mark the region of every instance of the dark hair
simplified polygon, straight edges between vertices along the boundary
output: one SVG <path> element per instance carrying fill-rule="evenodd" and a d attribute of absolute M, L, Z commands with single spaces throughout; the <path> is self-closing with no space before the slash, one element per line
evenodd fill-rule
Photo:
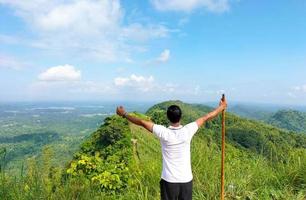
<path fill-rule="evenodd" d="M 181 118 L 182 112 L 179 106 L 175 105 L 172 105 L 168 107 L 167 112 L 167 118 L 168 118 L 170 122 L 175 123 L 179 122 Z"/>

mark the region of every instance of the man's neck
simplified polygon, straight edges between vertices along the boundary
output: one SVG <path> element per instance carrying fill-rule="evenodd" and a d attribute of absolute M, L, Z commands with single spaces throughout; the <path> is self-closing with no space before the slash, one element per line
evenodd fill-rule
<path fill-rule="evenodd" d="M 180 122 L 176 122 L 178 123 L 170 123 L 170 126 L 175 127 L 179 127 L 181 125 Z"/>

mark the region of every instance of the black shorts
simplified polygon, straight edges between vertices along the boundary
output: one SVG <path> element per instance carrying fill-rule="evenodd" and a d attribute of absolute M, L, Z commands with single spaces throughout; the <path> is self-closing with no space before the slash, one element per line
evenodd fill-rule
<path fill-rule="evenodd" d="M 160 186 L 161 200 L 191 200 L 192 198 L 192 181 L 185 183 L 171 183 L 161 179 L 160 182 Z"/>

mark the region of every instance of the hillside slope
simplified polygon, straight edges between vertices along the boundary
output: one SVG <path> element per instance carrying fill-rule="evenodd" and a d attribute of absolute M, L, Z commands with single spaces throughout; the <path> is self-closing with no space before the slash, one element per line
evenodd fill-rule
<path fill-rule="evenodd" d="M 290 133 L 260 122 L 249 120 L 227 113 L 226 118 L 227 135 L 226 156 L 226 194 L 228 199 L 305 199 L 306 171 L 306 137 L 300 134 Z M 219 199 L 220 153 L 220 118 L 216 119 L 207 123 L 204 128 L 201 128 L 195 136 L 192 142 L 192 162 L 194 178 L 194 199 Z M 158 184 L 161 167 L 161 159 L 159 142 L 153 135 L 140 128 L 130 124 L 133 137 L 137 138 L 139 142 L 139 166 L 142 173 L 139 187 L 140 191 L 148 191 L 149 199 L 158 199 Z M 149 109 L 146 114 L 151 117 L 153 121 L 167 125 L 165 116 L 166 108 L 173 103 L 182 107 L 183 115 L 182 123 L 186 124 L 192 121 L 211 110 L 208 106 L 188 104 L 178 101 L 170 101 L 158 104 Z"/>
<path fill-rule="evenodd" d="M 35 165 L 29 168 L 30 172 L 19 181 L 2 176 L 0 178 L 0 195 L 6 199 L 127 199 L 146 199 L 150 200 L 159 199 L 159 183 L 162 164 L 160 141 L 152 134 L 140 127 L 136 126 L 117 116 L 113 116 L 106 119 L 104 124 L 85 141 L 70 163 L 63 171 L 44 166 L 43 171 L 35 170 Z M 232 114 L 226 113 L 226 134 L 225 189 L 227 199 L 271 199 L 280 200 L 284 199 L 301 200 L 306 199 L 306 135 L 286 131 L 257 121 L 245 119 Z M 219 179 L 220 175 L 220 117 L 207 123 L 204 127 L 198 130 L 192 141 L 191 149 L 194 184 L 193 196 L 195 200 L 211 199 L 219 199 L 220 187 Z M 156 123 L 167 125 L 165 114 L 167 107 L 172 104 L 178 105 L 182 108 L 183 114 L 182 123 L 186 124 L 193 121 L 200 116 L 210 111 L 210 107 L 201 105 L 187 104 L 180 101 L 168 101 L 156 105 L 150 108 L 145 115 L 137 113 L 132 114 L 145 118 L 150 118 Z"/>
<path fill-rule="evenodd" d="M 267 108 L 253 105 L 248 105 L 238 104 L 229 107 L 228 110 L 233 113 L 244 118 L 254 119 L 257 120 L 266 121 L 273 113 L 277 111 L 278 110 L 273 110 L 276 108 L 272 108 L 271 110 Z"/>
<path fill-rule="evenodd" d="M 306 133 L 306 113 L 298 110 L 286 109 L 285 109 L 281 107 L 277 108 L 278 107 L 270 108 L 271 109 L 266 108 L 258 107 L 250 105 L 237 105 L 230 107 L 228 110 L 233 113 L 242 117 L 242 118 L 246 118 L 263 121 L 264 122 L 270 124 L 279 128 L 285 129 L 289 131 L 300 132 Z M 300 109 L 303 110 L 303 108 Z"/>
<path fill-rule="evenodd" d="M 228 198 L 237 199 L 270 199 L 271 197 L 275 199 L 300 199 L 305 196 L 306 174 L 306 159 L 305 157 L 306 139 L 303 135 L 287 132 L 263 123 L 238 117 L 235 115 L 228 113 L 226 117 L 227 136 L 226 157 L 226 194 Z M 133 152 L 128 154 L 122 159 L 129 160 L 129 154 L 132 158 L 132 162 L 129 161 L 129 171 L 124 176 L 134 181 L 125 181 L 126 189 L 123 198 L 120 194 L 120 190 L 117 190 L 117 198 L 150 199 L 159 199 L 159 184 L 162 163 L 160 145 L 158 139 L 144 129 L 129 123 L 130 134 L 134 141 Z M 220 156 L 220 117 L 214 120 L 205 124 L 205 127 L 201 128 L 195 136 L 192 142 L 192 160 L 194 179 L 194 199 L 218 199 L 219 191 Z M 180 101 L 167 101 L 151 107 L 146 114 L 150 119 L 159 124 L 168 125 L 166 117 L 166 110 L 169 105 L 174 104 L 178 105 L 182 108 L 183 114 L 182 123 L 185 124 L 193 121 L 211 110 L 211 108 L 206 106 L 201 105 L 187 104 Z M 110 170 L 111 174 L 121 180 L 123 175 L 119 172 Z M 114 188 L 107 188 L 102 184 L 103 191 L 114 191 Z M 100 177 L 100 184 L 105 178 L 109 184 L 107 177 Z M 98 131 L 101 136 L 106 131 Z M 138 116 L 146 118 L 145 115 L 137 114 Z M 80 159 L 78 156 L 78 160 L 73 162 L 79 163 Z M 114 118 L 115 122 L 122 119 Z M 101 138 L 93 135 L 93 138 Z"/>
<path fill-rule="evenodd" d="M 285 129 L 297 132 L 302 132 L 306 133 L 306 113 L 301 112 L 294 110 L 280 110 L 271 116 L 267 121 L 269 123 L 275 126 Z"/>

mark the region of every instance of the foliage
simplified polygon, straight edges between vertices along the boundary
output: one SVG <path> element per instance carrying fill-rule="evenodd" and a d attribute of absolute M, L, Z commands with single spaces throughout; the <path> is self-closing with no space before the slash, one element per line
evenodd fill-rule
<path fill-rule="evenodd" d="M 286 129 L 292 131 L 298 132 L 302 132 L 306 133 L 306 113 L 301 112 L 293 110 L 280 110 L 270 117 L 268 121 L 267 122 L 275 126 Z"/>
<path fill-rule="evenodd" d="M 66 172 L 73 177 L 83 176 L 90 180 L 106 192 L 117 192 L 127 187 L 129 179 L 129 170 L 128 166 L 130 161 L 131 154 L 130 135 L 130 131 L 128 127 L 127 121 L 119 117 L 114 116 L 106 118 L 104 124 L 81 146 L 81 150 L 75 155 Z"/>
<path fill-rule="evenodd" d="M 0 103 L 0 148 L 7 148 L 6 165 L 6 169 L 12 174 L 18 174 L 20 166 L 26 159 L 40 154 L 44 145 L 49 145 L 53 147 L 55 156 L 53 160 L 54 164 L 64 166 L 67 162 L 71 160 L 72 155 L 78 150 L 80 144 L 84 138 L 97 129 L 104 119 L 114 108 L 107 103 L 103 103 L 104 107 L 99 103 L 90 102 L 90 105 L 81 103 L 71 102 L 67 103 L 63 102 L 51 102 L 19 103 Z"/>
<path fill-rule="evenodd" d="M 54 154 L 50 146 L 45 147 L 39 157 L 28 159 L 25 170 L 21 167 L 20 177 L 12 177 L 3 172 L 0 177 L 0 198 L 5 199 L 128 199 L 159 199 L 159 185 L 161 166 L 161 153 L 160 142 L 143 128 L 130 124 L 124 119 L 114 116 L 106 119 L 104 124 L 88 138 L 84 142 L 68 166 L 64 169 L 53 165 L 52 158 Z M 227 112 L 226 117 L 226 131 L 227 135 L 225 169 L 225 185 L 226 199 L 268 199 L 281 200 L 285 199 L 302 200 L 306 199 L 306 135 L 285 131 L 264 123 L 239 117 Z M 191 149 L 194 183 L 193 199 L 199 200 L 208 199 L 219 199 L 220 147 L 220 117 L 207 123 L 204 128 L 199 129 L 192 142 Z M 156 122 L 168 125 L 164 114 L 167 107 L 172 104 L 177 104 L 183 109 L 183 124 L 189 123 L 212 109 L 205 106 L 188 104 L 178 101 L 168 101 L 154 106 L 148 110 L 147 115 Z M 137 139 L 137 150 L 139 155 L 135 156 L 135 151 L 132 151 L 131 138 Z M 133 114 L 144 118 L 148 118 L 140 113 Z"/>
<path fill-rule="evenodd" d="M 289 131 L 300 132 L 306 133 L 306 113 L 301 111 L 293 110 L 292 109 L 286 110 L 285 109 L 279 110 L 280 108 L 254 106 L 250 105 L 247 106 L 243 105 L 237 105 L 232 107 L 231 108 L 230 106 L 229 111 L 234 113 L 242 117 L 247 118 L 258 120 L 270 124 L 279 128 L 285 129 Z"/>

